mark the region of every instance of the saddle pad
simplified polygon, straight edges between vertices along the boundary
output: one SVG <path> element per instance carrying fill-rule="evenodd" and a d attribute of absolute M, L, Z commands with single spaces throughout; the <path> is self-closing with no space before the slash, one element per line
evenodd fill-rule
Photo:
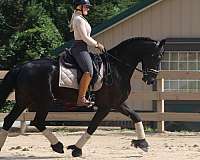
<path fill-rule="evenodd" d="M 73 68 L 68 68 L 64 67 L 61 63 L 60 63 L 59 67 L 60 65 L 59 71 L 60 69 L 59 76 L 59 87 L 64 87 L 76 89 L 79 89 L 79 86 L 77 80 L 77 69 Z M 95 91 L 99 90 L 102 86 L 103 82 L 103 65 L 102 63 L 100 70 L 100 75 L 98 75 L 98 79 L 94 86 L 94 88 L 91 87 L 90 89 L 91 91 Z"/>

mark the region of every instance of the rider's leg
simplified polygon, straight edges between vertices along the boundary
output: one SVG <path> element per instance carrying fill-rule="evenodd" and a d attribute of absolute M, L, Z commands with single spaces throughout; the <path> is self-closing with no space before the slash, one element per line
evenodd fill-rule
<path fill-rule="evenodd" d="M 73 48 L 72 49 L 72 54 L 83 73 L 83 75 L 80 81 L 79 88 L 79 95 L 77 101 L 77 105 L 84 106 L 88 106 L 94 103 L 95 102 L 92 102 L 88 101 L 85 97 L 89 85 L 93 75 L 93 69 L 92 60 L 90 56 L 88 51 L 87 50 L 87 46 L 83 45 L 77 46 Z"/>
<path fill-rule="evenodd" d="M 89 72 L 85 72 L 82 77 L 80 81 L 79 88 L 79 93 L 77 103 L 77 105 L 84 106 L 86 105 L 87 106 L 91 104 L 91 102 L 85 98 L 87 90 L 88 90 L 88 87 L 92 78 Z"/>

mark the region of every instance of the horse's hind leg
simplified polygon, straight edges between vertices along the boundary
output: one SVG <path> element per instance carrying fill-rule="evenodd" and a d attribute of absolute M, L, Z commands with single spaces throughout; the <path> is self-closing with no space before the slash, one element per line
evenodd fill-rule
<path fill-rule="evenodd" d="M 27 107 L 20 106 L 16 104 L 18 103 L 16 103 L 11 111 L 4 119 L 4 123 L 0 133 L 0 151 L 3 146 L 8 135 L 8 131 L 12 126 L 15 121 L 25 109 Z"/>
<path fill-rule="evenodd" d="M 145 139 L 145 134 L 141 118 L 140 117 L 135 111 L 125 104 L 123 102 L 123 105 L 122 103 L 118 109 L 119 111 L 120 112 L 125 115 L 129 117 L 130 117 L 134 124 L 136 132 L 137 138 L 137 140 L 132 140 L 132 145 L 134 145 L 137 149 L 138 147 L 142 149 L 142 150 L 147 152 L 149 147 L 149 146 L 146 140 Z"/>
<path fill-rule="evenodd" d="M 43 105 L 42 107 L 41 105 L 40 110 L 36 111 L 36 114 L 34 119 L 32 123 L 39 131 L 43 133 L 43 134 L 48 140 L 51 144 L 51 146 L 53 150 L 54 151 L 58 153 L 64 153 L 63 146 L 63 144 L 62 143 L 58 141 L 57 137 L 49 130 L 46 128 L 45 124 L 45 120 L 48 113 L 48 111 L 46 107 L 45 109 Z"/>
<path fill-rule="evenodd" d="M 89 125 L 87 130 L 81 137 L 77 142 L 75 145 L 71 145 L 66 148 L 68 149 L 72 149 L 72 156 L 75 157 L 80 157 L 82 154 L 82 148 L 90 138 L 93 133 L 94 133 L 98 126 L 101 121 L 106 117 L 110 110 L 110 108 L 108 107 L 99 107 L 97 111 Z"/>

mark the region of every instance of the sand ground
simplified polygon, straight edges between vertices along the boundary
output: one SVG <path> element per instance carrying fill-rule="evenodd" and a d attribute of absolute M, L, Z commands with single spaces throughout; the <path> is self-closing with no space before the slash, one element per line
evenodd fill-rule
<path fill-rule="evenodd" d="M 49 146 L 49 143 L 41 133 L 35 132 L 28 132 L 23 135 L 19 135 L 18 133 L 14 132 L 9 133 L 9 137 L 7 139 L 5 144 L 0 153 L 0 159 L 5 160 L 83 160 L 148 160 L 200 160 L 200 133 L 190 132 L 168 132 L 160 134 L 156 133 L 148 133 L 146 134 L 148 142 L 150 143 L 151 147 L 148 153 L 142 151 L 131 146 L 131 141 L 135 135 L 134 131 L 128 130 L 121 130 L 117 128 L 111 129 L 107 129 L 98 129 L 92 137 L 88 142 L 83 149 L 83 156 L 79 158 L 73 158 L 70 151 L 65 150 L 65 154 L 58 154 L 53 152 Z M 65 146 L 75 143 L 80 137 L 83 132 L 84 134 L 84 129 L 75 129 L 61 128 L 56 130 L 55 134 L 59 140 L 63 142 Z"/>

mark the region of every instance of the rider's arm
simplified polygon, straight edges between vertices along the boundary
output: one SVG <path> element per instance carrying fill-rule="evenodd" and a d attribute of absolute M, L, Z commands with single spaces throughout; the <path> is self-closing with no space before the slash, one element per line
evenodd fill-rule
<path fill-rule="evenodd" d="M 77 30 L 77 31 L 81 37 L 81 39 L 85 42 L 90 46 L 97 47 L 97 41 L 96 41 L 91 37 L 87 34 L 87 32 L 84 20 L 81 18 L 77 18 L 75 22 L 75 26 Z"/>

